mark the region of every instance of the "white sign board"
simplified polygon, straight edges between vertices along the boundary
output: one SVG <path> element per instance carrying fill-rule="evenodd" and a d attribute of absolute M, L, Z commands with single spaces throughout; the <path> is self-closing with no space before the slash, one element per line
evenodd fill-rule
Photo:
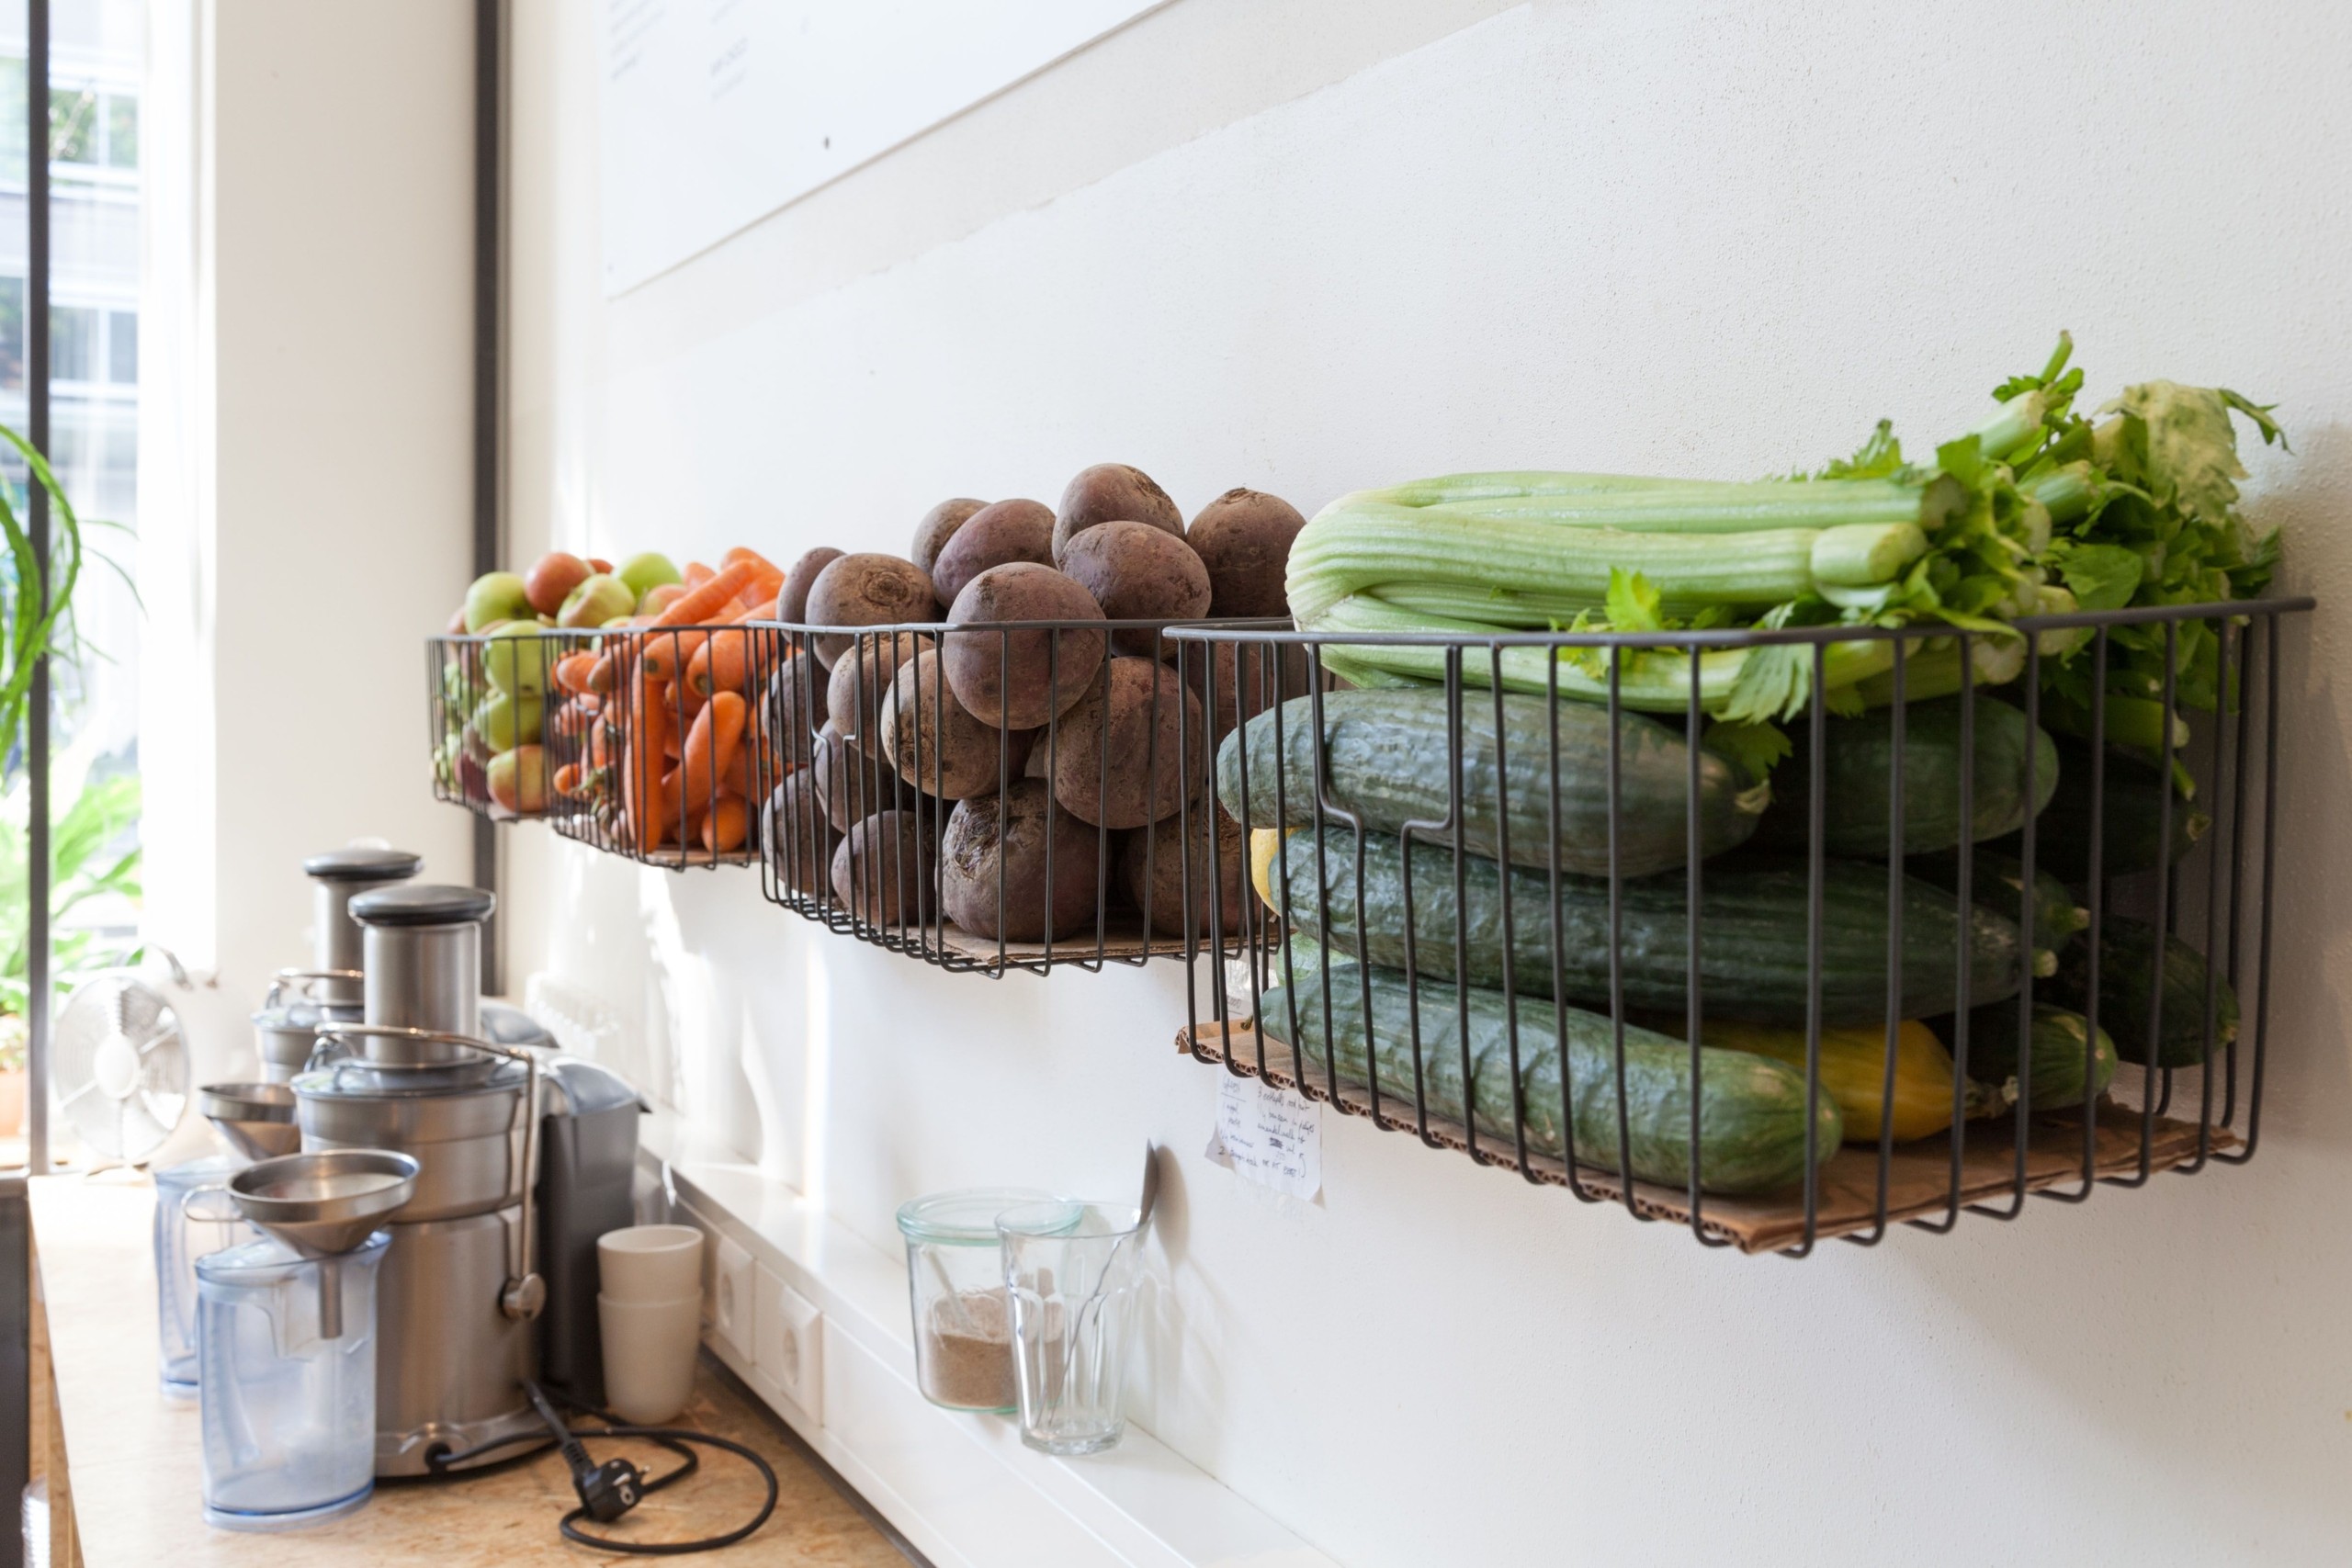
<path fill-rule="evenodd" d="M 604 281 L 607 296 L 627 290 L 1151 9 L 1160 0 L 605 0 L 600 111 Z"/>

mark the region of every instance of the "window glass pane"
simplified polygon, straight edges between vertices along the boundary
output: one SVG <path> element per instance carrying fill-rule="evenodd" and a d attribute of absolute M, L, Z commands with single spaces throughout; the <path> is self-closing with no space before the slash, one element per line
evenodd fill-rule
<path fill-rule="evenodd" d="M 108 314 L 108 380 L 121 385 L 135 385 L 138 378 L 137 338 L 138 318 L 133 311 L 113 311 Z"/>
<path fill-rule="evenodd" d="M 134 97 L 110 94 L 106 99 L 107 132 L 107 164 L 118 168 L 135 168 L 138 164 L 138 102 Z"/>
<path fill-rule="evenodd" d="M 22 58 L 0 59 L 0 180 L 20 186 L 27 180 L 26 141 L 26 72 Z"/>
<path fill-rule="evenodd" d="M 0 389 L 21 389 L 25 387 L 25 280 L 20 277 L 0 277 Z"/>
<path fill-rule="evenodd" d="M 98 96 L 94 90 L 69 88 L 52 85 L 50 110 L 51 161 L 84 164 L 95 163 L 96 119 Z"/>
<path fill-rule="evenodd" d="M 95 380 L 98 311 L 87 307 L 57 306 L 51 309 L 51 377 L 61 380 Z"/>

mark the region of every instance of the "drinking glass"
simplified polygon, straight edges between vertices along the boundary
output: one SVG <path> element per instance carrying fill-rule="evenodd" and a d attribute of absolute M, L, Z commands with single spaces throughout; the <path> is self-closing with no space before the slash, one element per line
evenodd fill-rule
<path fill-rule="evenodd" d="M 1012 1315 L 1018 1414 L 1023 1443 L 1047 1453 L 1069 1456 L 1094 1453 L 1114 1446 L 1124 1433 L 1124 1392 L 1133 1313 L 1142 1278 L 1138 1209 L 1130 1203 L 1055 1202 L 1009 1210 L 996 1220 Z"/>

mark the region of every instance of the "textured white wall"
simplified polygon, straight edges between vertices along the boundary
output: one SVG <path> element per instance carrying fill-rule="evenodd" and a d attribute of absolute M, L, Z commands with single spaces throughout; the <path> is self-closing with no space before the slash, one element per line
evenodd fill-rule
<path fill-rule="evenodd" d="M 1340 490 L 1444 469 L 1525 465 L 1755 474 L 1846 450 L 1883 414 L 1920 442 L 1956 426 L 2067 325 L 2098 388 L 2160 374 L 2278 399 L 2299 455 L 2255 457 L 2255 513 L 2289 529 L 2289 584 L 2329 602 L 2289 646 L 2284 856 L 2266 1147 L 2252 1166 L 1861 1250 L 1836 1246 L 1806 1263 L 1729 1258 L 1351 1122 L 1327 1124 L 1327 1198 L 1312 1208 L 1261 1198 L 1200 1160 L 1216 1076 L 1170 1054 L 1182 991 L 1173 972 L 989 981 L 934 975 L 763 910 L 748 874 L 650 877 L 522 835 L 514 861 L 548 911 L 514 930 L 516 972 L 547 964 L 636 1006 L 663 982 L 635 932 L 660 930 L 684 1102 L 885 1246 L 900 1199 L 981 1179 L 1120 1190 L 1147 1135 L 1184 1155 L 1161 1235 L 1170 1291 L 1141 1414 L 1148 1428 L 1341 1561 L 1366 1565 L 1478 1562 L 2337 1562 L 2352 1532 L 2352 1335 L 2341 1305 L 2352 1285 L 2352 1053 L 2345 1046 L 2352 910 L 2344 658 L 2352 492 L 2352 216 L 2340 189 L 2352 145 L 2352 10 L 2317 0 L 2214 5 L 1596 3 L 1439 6 L 1186 0 L 619 301 L 596 294 L 592 10 L 525 0 L 518 21 L 517 532 L 605 547 L 902 548 L 916 516 L 944 494 L 1053 496 L 1085 462 L 1136 461 L 1192 508 L 1233 483 L 1273 489 L 1310 511 Z"/>
<path fill-rule="evenodd" d="M 429 797 L 420 632 L 438 629 L 461 594 L 470 559 L 471 7 L 462 0 L 373 0 L 325 7 L 292 0 L 235 0 L 226 5 L 154 6 L 145 217 L 150 336 L 142 469 L 141 581 L 152 620 L 141 648 L 150 900 L 144 932 L 220 975 L 217 987 L 185 1000 L 200 1081 L 254 1071 L 249 1021 L 276 968 L 310 964 L 311 893 L 300 860 L 359 836 L 378 836 L 425 855 L 428 877 L 470 881 L 468 819 Z"/>

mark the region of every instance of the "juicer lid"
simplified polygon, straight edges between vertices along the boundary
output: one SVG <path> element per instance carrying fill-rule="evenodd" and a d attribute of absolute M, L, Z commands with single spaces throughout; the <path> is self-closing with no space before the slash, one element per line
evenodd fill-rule
<path fill-rule="evenodd" d="M 302 863 L 305 875 L 322 882 L 347 883 L 400 882 L 416 876 L 423 867 L 422 855 L 393 849 L 345 848 L 307 857 Z"/>
<path fill-rule="evenodd" d="M 428 927 L 478 922 L 487 919 L 495 908 L 496 899 L 491 892 L 476 887 L 412 883 L 378 889 L 354 897 L 348 907 L 351 917 L 364 925 L 389 927 Z"/>
<path fill-rule="evenodd" d="M 298 1074 L 290 1085 L 299 1100 L 391 1100 L 489 1092 L 510 1093 L 526 1081 L 528 1067 L 510 1059 L 486 1056 L 457 1063 L 411 1067 L 375 1063 L 363 1058 L 348 1058 Z"/>

